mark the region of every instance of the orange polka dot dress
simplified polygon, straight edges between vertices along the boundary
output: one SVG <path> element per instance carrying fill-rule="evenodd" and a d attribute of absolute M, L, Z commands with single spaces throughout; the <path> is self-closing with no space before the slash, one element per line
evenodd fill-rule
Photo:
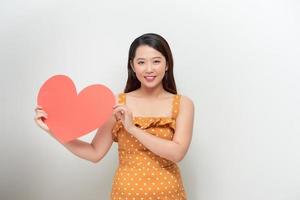
<path fill-rule="evenodd" d="M 148 149 L 133 136 L 124 129 L 121 121 L 117 121 L 112 130 L 113 141 L 118 143 L 119 165 L 115 173 L 112 186 L 111 199 L 114 200 L 155 200 L 159 199 L 164 200 L 186 200 L 186 196 L 179 168 L 176 163 L 161 157 L 153 153 Z M 173 96 L 172 116 L 168 117 L 134 117 L 133 121 L 136 126 L 158 137 L 163 138 L 168 140 L 172 140 L 175 131 L 176 117 L 179 110 L 180 96 L 179 94 Z M 118 102 L 125 105 L 126 99 L 125 93 L 120 93 Z"/>

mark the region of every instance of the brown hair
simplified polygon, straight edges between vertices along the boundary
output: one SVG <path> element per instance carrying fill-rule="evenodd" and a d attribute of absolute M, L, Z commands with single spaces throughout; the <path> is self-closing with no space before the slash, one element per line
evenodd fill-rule
<path fill-rule="evenodd" d="M 166 91 L 171 92 L 169 93 L 177 94 L 177 91 L 173 73 L 173 58 L 171 50 L 166 40 L 161 36 L 157 34 L 153 33 L 148 33 L 140 36 L 133 41 L 130 47 L 129 52 L 127 68 L 128 70 L 128 77 L 126 85 L 124 91 L 126 93 L 133 91 L 139 88 L 140 88 L 141 84 L 139 80 L 137 78 L 134 71 L 133 70 L 130 63 L 134 59 L 136 51 L 137 48 L 142 45 L 146 45 L 151 47 L 155 49 L 161 53 L 165 58 L 166 60 L 166 64 L 168 69 L 165 74 L 162 81 L 163 87 Z"/>

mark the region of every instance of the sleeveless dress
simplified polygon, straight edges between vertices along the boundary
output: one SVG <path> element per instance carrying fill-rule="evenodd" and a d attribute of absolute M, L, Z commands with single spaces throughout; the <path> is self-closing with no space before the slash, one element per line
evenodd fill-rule
<path fill-rule="evenodd" d="M 186 193 L 184 189 L 183 182 L 181 177 L 180 170 L 176 163 L 161 157 L 155 154 L 148 149 L 133 136 L 125 130 L 121 121 L 117 121 L 112 130 L 112 135 L 113 141 L 118 143 L 119 165 L 115 173 L 112 186 L 111 197 L 112 200 L 158 200 L 186 200 Z M 133 123 L 138 127 L 158 137 L 163 138 L 171 141 L 175 132 L 176 118 L 179 108 L 180 99 L 181 95 L 176 94 L 173 98 L 172 109 L 172 116 L 168 117 L 133 117 Z M 121 104 L 125 104 L 126 100 L 126 94 L 120 92 L 118 102 Z"/>

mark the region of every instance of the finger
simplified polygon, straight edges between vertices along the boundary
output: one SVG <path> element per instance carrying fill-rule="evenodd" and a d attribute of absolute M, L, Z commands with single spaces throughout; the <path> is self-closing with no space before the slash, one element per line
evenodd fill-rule
<path fill-rule="evenodd" d="M 42 122 L 41 125 L 42 128 L 48 130 L 49 130 L 48 125 L 47 127 L 46 123 Z"/>
<path fill-rule="evenodd" d="M 38 109 L 37 112 L 41 112 L 46 114 L 46 112 L 44 110 L 40 109 Z"/>
<path fill-rule="evenodd" d="M 38 126 L 42 128 L 42 129 L 49 130 L 48 126 L 45 124 L 47 123 L 45 123 L 41 120 L 37 120 L 36 122 Z"/>
<path fill-rule="evenodd" d="M 123 111 L 125 109 L 121 107 L 117 107 L 119 108 L 115 108 L 113 112 L 115 114 L 120 112 L 121 113 L 125 113 L 120 111 Z"/>
<path fill-rule="evenodd" d="M 113 105 L 113 110 L 117 110 L 123 107 L 120 105 L 115 105 L 114 107 Z"/>
<path fill-rule="evenodd" d="M 112 107 L 114 108 L 125 105 L 123 104 L 116 104 Z"/>
<path fill-rule="evenodd" d="M 38 119 L 37 118 L 36 123 L 41 126 L 41 125 L 45 123 L 40 119 Z"/>
<path fill-rule="evenodd" d="M 36 108 L 35 111 L 36 112 L 42 112 L 46 113 L 44 110 Z"/>
<path fill-rule="evenodd" d="M 120 116 L 124 115 L 124 111 L 123 110 L 117 111 L 113 114 L 119 117 L 122 117 Z"/>
<path fill-rule="evenodd" d="M 48 114 L 46 112 L 42 111 L 37 111 L 37 114 L 45 117 L 48 117 Z"/>
<path fill-rule="evenodd" d="M 36 119 L 40 119 L 43 118 L 47 119 L 48 117 L 42 113 L 38 113 L 36 116 Z"/>
<path fill-rule="evenodd" d="M 38 112 L 43 114 L 47 116 L 49 115 L 43 110 L 42 110 L 38 111 Z"/>
<path fill-rule="evenodd" d="M 126 105 L 122 104 L 116 104 L 118 105 L 114 105 L 113 108 L 114 109 L 122 108 L 126 110 L 127 109 L 128 109 Z"/>
<path fill-rule="evenodd" d="M 116 116 L 115 117 L 116 121 L 118 121 L 122 118 Z"/>
<path fill-rule="evenodd" d="M 37 105 L 35 109 L 36 110 L 43 109 L 41 106 Z"/>
<path fill-rule="evenodd" d="M 118 118 L 116 119 L 120 119 L 122 115 L 120 112 L 119 112 L 114 115 Z"/>
<path fill-rule="evenodd" d="M 35 118 L 35 120 L 36 124 L 41 125 L 41 123 L 45 123 L 39 118 Z"/>
<path fill-rule="evenodd" d="M 121 105 L 117 107 L 114 109 L 115 112 L 124 111 L 123 113 L 128 109 Z"/>

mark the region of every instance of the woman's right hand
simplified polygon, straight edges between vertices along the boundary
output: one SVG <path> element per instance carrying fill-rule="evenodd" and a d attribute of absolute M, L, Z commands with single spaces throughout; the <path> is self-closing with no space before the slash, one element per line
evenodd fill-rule
<path fill-rule="evenodd" d="M 50 129 L 49 128 L 44 121 L 46 118 L 47 120 L 47 113 L 41 108 L 43 107 L 37 106 L 35 109 L 36 114 L 34 118 L 35 121 L 38 126 L 47 132 L 50 133 Z"/>

